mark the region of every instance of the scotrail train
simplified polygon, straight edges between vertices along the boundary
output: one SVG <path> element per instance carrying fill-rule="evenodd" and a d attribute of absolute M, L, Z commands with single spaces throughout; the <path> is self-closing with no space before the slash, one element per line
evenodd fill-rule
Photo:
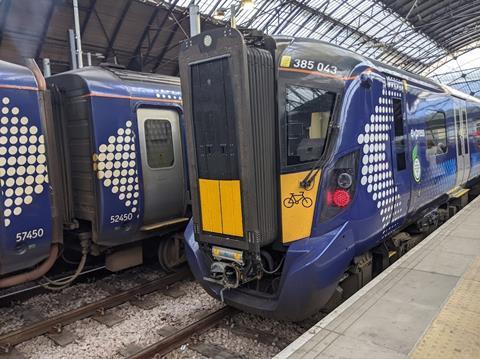
<path fill-rule="evenodd" d="M 169 268 L 181 262 L 181 234 L 188 219 L 188 199 L 182 143 L 183 126 L 180 88 L 178 78 L 149 74 L 141 74 L 108 67 L 90 67 L 53 76 L 45 80 L 33 61 L 28 68 L 0 61 L 0 174 L 1 180 L 0 289 L 39 277 L 46 273 L 64 248 L 74 249 L 82 253 L 77 275 L 84 265 L 87 255 L 105 255 L 107 268 L 114 271 L 141 263 L 143 258 L 141 241 L 150 248 L 157 246 L 160 263 Z M 69 280 L 48 283 L 55 288 L 69 284 Z"/>
<path fill-rule="evenodd" d="M 420 77 L 366 58 L 344 49 L 319 41 L 288 37 L 273 38 L 254 31 L 244 35 L 235 29 L 222 29 L 200 34 L 181 43 L 180 66 L 185 118 L 193 218 L 185 233 L 187 258 L 196 278 L 210 294 L 230 305 L 252 312 L 283 319 L 300 320 L 328 305 L 334 298 L 348 295 L 409 248 L 420 237 L 413 234 L 432 230 L 446 215 L 444 209 L 452 211 L 465 201 L 469 189 L 480 176 L 480 101 Z M 456 200 L 457 207 L 447 205 Z"/>

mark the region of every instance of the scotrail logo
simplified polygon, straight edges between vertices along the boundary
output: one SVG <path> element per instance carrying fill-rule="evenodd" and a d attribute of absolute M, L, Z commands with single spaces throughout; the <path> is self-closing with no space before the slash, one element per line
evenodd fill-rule
<path fill-rule="evenodd" d="M 410 134 L 411 139 L 416 140 L 419 138 L 424 138 L 425 136 L 425 130 L 421 129 L 411 129 Z"/>

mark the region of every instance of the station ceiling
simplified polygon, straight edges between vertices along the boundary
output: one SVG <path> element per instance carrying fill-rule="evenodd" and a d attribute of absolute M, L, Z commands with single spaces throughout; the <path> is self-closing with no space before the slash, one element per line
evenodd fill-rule
<path fill-rule="evenodd" d="M 241 8 L 240 1 L 224 0 L 197 0 L 202 15 L 202 30 L 225 25 L 230 19 L 230 6 L 234 2 L 238 26 L 261 29 L 270 34 L 280 34 L 316 38 L 345 47 L 362 54 L 417 73 L 427 74 L 445 62 L 480 46 L 480 0 L 255 0 L 255 7 L 249 9 Z M 189 36 L 189 23 L 187 7 L 192 0 L 79 0 L 80 17 L 83 51 L 92 53 L 94 64 L 104 61 L 119 63 L 133 69 L 174 75 L 178 73 L 177 55 L 179 42 Z M 54 73 L 68 69 L 70 52 L 68 42 L 67 30 L 73 27 L 73 9 L 71 0 L 0 0 L 0 59 L 20 63 L 25 56 L 38 59 L 50 57 Z M 221 20 L 212 19 L 215 11 L 223 8 L 226 16 Z"/>

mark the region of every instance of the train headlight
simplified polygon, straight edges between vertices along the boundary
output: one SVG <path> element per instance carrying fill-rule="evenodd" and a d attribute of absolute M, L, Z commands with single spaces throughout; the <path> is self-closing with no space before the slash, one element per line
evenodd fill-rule
<path fill-rule="evenodd" d="M 347 189 L 351 187 L 353 183 L 353 179 L 351 174 L 344 172 L 340 174 L 339 173 L 337 180 L 338 187 L 342 188 L 343 189 Z"/>

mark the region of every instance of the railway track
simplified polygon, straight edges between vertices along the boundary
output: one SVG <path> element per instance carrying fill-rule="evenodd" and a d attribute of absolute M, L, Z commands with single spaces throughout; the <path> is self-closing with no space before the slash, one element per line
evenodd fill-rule
<path fill-rule="evenodd" d="M 161 357 L 169 353 L 188 341 L 193 335 L 198 335 L 219 323 L 225 318 L 237 312 L 234 308 L 226 306 L 204 316 L 199 319 L 155 343 L 128 357 L 128 359 L 145 359 L 155 357 Z"/>
<path fill-rule="evenodd" d="M 19 302 L 27 300 L 37 295 L 52 292 L 45 288 L 42 283 L 42 278 L 31 284 L 17 287 L 10 290 L 5 290 L 0 293 L 0 307 L 9 306 L 13 302 Z M 105 269 L 105 265 L 84 270 L 80 273 L 76 283 L 82 283 L 91 279 L 93 275 L 96 279 L 104 277 L 112 273 Z M 70 279 L 73 275 L 69 275 L 57 277 L 52 279 L 61 281 Z"/>
<path fill-rule="evenodd" d="M 87 318 L 93 315 L 100 315 L 104 314 L 106 310 L 120 305 L 131 300 L 150 293 L 164 289 L 173 284 L 191 277 L 189 269 L 185 267 L 174 273 L 163 277 L 121 292 L 91 303 L 76 309 L 68 311 L 30 325 L 21 328 L 12 332 L 0 336 L 0 352 L 7 353 L 11 351 L 16 345 L 44 334 L 55 332 L 61 332 L 63 326 L 79 320 Z"/>

